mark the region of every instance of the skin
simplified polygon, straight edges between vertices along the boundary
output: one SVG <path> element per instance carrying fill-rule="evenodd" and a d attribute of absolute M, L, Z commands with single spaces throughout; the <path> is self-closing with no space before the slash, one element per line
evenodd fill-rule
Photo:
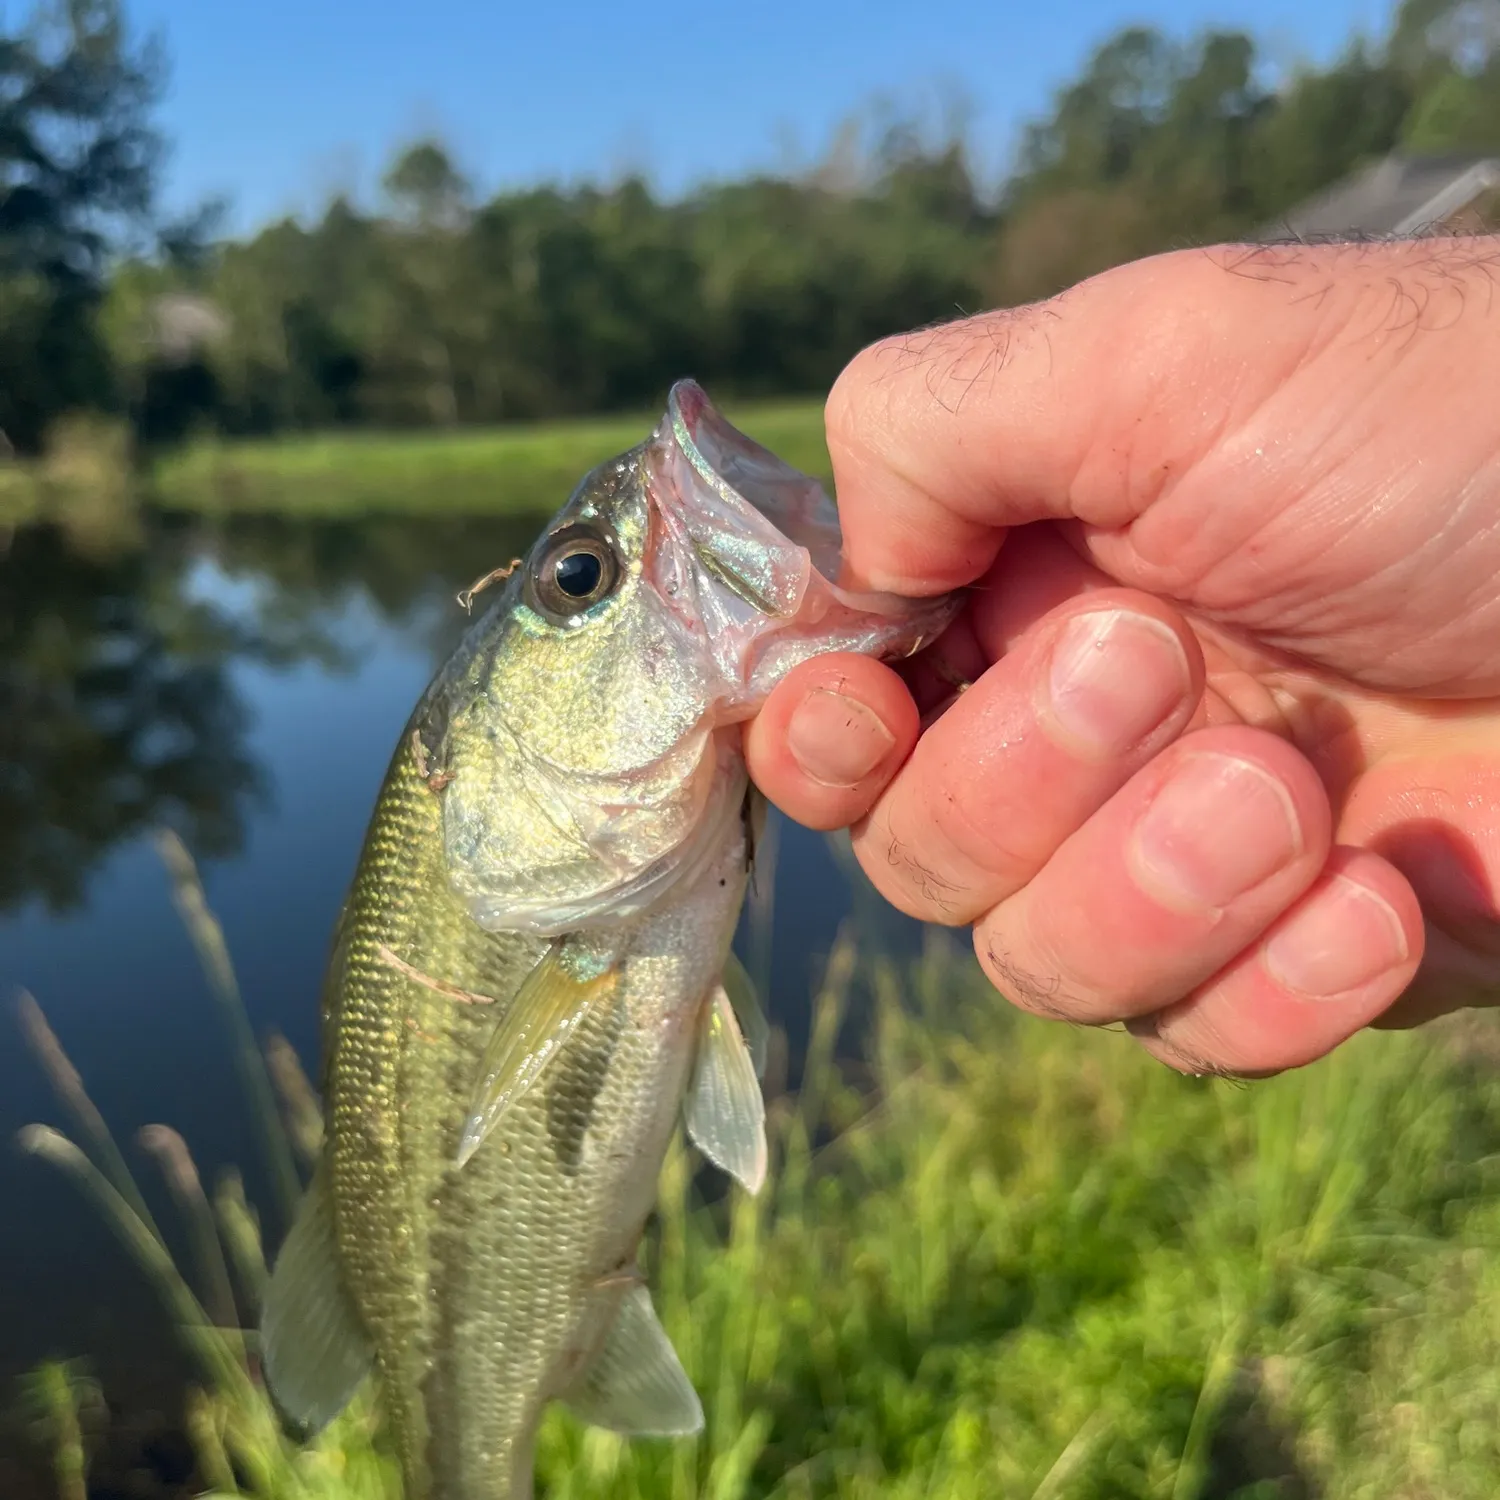
<path fill-rule="evenodd" d="M 824 657 L 793 672 L 746 731 L 751 775 L 777 806 L 813 828 L 850 825 L 861 865 L 893 905 L 930 921 L 972 925 L 977 954 L 996 987 L 1022 1008 L 1084 1024 L 1125 1023 L 1155 1056 L 1183 1070 L 1260 1075 L 1312 1061 L 1367 1025 L 1405 1025 L 1500 997 L 1500 308 L 1500 239 L 1458 238 L 1394 244 L 1216 248 L 1153 258 L 1098 276 L 1047 303 L 984 315 L 876 344 L 853 360 L 830 395 L 826 420 L 852 577 L 919 596 L 971 585 L 968 609 L 943 640 L 900 675 L 867 659 Z"/>

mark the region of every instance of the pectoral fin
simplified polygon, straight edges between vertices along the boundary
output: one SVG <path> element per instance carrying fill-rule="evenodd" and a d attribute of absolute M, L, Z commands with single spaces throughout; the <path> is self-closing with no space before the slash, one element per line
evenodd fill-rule
<path fill-rule="evenodd" d="M 723 969 L 722 982 L 750 1054 L 757 1080 L 764 1077 L 769 1041 L 769 1024 L 749 974 L 735 954 L 731 951 Z"/>
<path fill-rule="evenodd" d="M 758 1193 L 767 1173 L 767 1152 L 764 1103 L 753 1061 L 724 988 L 718 985 L 704 1010 L 693 1077 L 684 1106 L 685 1122 L 689 1136 L 710 1160 L 737 1179 L 752 1194 Z"/>
<path fill-rule="evenodd" d="M 579 953 L 564 940 L 554 943 L 524 981 L 489 1042 L 479 1067 L 479 1076 L 457 1156 L 457 1164 L 463 1167 L 511 1106 L 522 1097 L 554 1059 L 592 1007 L 611 994 L 620 976 L 617 968 L 599 966 L 592 954 Z"/>
<path fill-rule="evenodd" d="M 319 1167 L 306 1191 L 295 1222 L 274 1264 L 261 1321 L 262 1362 L 268 1389 L 286 1417 L 309 1435 L 322 1429 L 343 1410 L 373 1367 L 373 1351 L 338 1270 L 331 1205 L 324 1166 Z"/>
<path fill-rule="evenodd" d="M 700 1401 L 655 1313 L 647 1288 L 638 1285 L 625 1294 L 618 1317 L 603 1348 L 565 1401 L 581 1419 L 592 1425 L 631 1436 L 679 1436 L 699 1432 L 705 1423 Z"/>

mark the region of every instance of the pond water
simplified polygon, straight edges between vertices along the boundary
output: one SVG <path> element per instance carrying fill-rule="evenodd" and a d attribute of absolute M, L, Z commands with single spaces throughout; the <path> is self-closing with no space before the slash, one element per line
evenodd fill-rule
<path fill-rule="evenodd" d="M 198 860 L 210 902 L 221 920 L 257 1037 L 279 1030 L 315 1070 L 318 994 L 327 943 L 392 746 L 416 697 L 464 624 L 454 591 L 529 543 L 536 525 L 470 519 L 297 522 L 263 516 L 204 522 L 147 513 L 130 535 L 86 538 L 39 526 L 13 533 L 0 564 L 0 1139 L 0 1380 L 48 1356 L 88 1356 L 110 1393 L 169 1389 L 181 1366 L 174 1339 L 144 1282 L 91 1205 L 51 1167 L 7 1147 L 23 1124 L 40 1119 L 74 1130 L 21 1037 L 11 999 L 21 987 L 35 995 L 165 1222 L 177 1219 L 136 1136 L 142 1125 L 162 1121 L 183 1133 L 207 1185 L 228 1165 L 241 1166 L 271 1242 L 280 1236 L 232 1046 L 181 921 L 151 835 L 158 826 L 176 828 Z M 768 1006 L 796 1049 L 811 986 L 851 902 L 872 899 L 822 837 L 778 822 L 776 874 L 758 964 L 768 975 Z M 920 929 L 886 911 L 881 939 L 904 948 Z"/>

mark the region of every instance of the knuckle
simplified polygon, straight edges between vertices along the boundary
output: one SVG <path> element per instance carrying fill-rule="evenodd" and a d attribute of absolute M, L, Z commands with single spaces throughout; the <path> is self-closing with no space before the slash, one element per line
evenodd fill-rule
<path fill-rule="evenodd" d="M 863 869 L 882 896 L 906 915 L 948 926 L 962 925 L 974 916 L 966 886 L 938 868 L 936 862 L 891 828 L 888 820 L 877 815 L 855 830 L 855 848 Z"/>
<path fill-rule="evenodd" d="M 997 990 L 1009 1003 L 1026 1012 L 1051 1019 L 1072 1022 L 1078 1020 L 1078 999 L 1065 987 L 1062 975 L 1055 970 L 1041 970 L 1018 959 L 1014 952 L 995 934 L 981 936 L 976 932 L 976 952 L 983 970 Z"/>

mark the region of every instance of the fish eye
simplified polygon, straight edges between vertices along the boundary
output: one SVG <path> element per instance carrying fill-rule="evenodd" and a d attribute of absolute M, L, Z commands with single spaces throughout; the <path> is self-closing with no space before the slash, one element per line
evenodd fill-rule
<path fill-rule="evenodd" d="M 568 527 L 549 538 L 528 575 L 528 602 L 546 617 L 558 622 L 571 618 L 607 596 L 614 588 L 620 572 L 615 552 L 607 538 L 586 527 Z"/>
<path fill-rule="evenodd" d="M 561 556 L 554 565 L 553 578 L 561 592 L 571 598 L 582 599 L 590 597 L 598 587 L 603 575 L 603 564 L 592 550 L 579 549 Z"/>

